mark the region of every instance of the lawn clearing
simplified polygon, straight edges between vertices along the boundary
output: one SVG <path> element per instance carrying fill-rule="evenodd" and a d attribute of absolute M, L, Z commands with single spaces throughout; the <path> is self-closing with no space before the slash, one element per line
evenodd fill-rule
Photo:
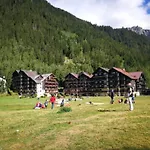
<path fill-rule="evenodd" d="M 20 99 L 16 96 L 6 97 L 2 96 L 4 97 L 0 97 L 0 122 L 1 120 L 0 129 L 0 150 L 36 150 L 34 149 L 43 150 L 111 150 L 117 149 L 120 150 L 125 150 L 129 149 L 134 150 L 146 150 L 150 149 L 150 96 L 141 96 L 136 98 L 135 109 L 134 111 L 128 111 L 129 107 L 128 104 L 121 104 L 117 103 L 118 97 L 115 98 L 115 102 L 113 105 L 109 104 L 110 98 L 108 97 L 86 97 L 81 101 L 71 101 L 70 103 L 72 110 L 71 112 L 57 113 L 60 108 L 55 106 L 54 110 L 50 110 L 50 104 L 47 109 L 37 110 L 32 109 L 34 106 L 37 100 L 36 98 L 26 98 Z M 90 101 L 98 105 L 91 105 L 86 103 Z M 39 100 L 44 104 L 45 99 Z"/>

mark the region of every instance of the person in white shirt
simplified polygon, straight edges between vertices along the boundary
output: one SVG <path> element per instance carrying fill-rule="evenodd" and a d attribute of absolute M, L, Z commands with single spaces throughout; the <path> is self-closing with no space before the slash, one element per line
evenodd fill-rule
<path fill-rule="evenodd" d="M 132 111 L 134 109 L 132 101 L 133 93 L 133 89 L 131 83 L 128 84 L 127 92 L 129 104 L 129 110 Z"/>

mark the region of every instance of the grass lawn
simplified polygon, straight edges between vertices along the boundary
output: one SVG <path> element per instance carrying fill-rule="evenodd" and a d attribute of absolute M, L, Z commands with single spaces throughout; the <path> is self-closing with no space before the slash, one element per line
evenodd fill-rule
<path fill-rule="evenodd" d="M 109 104 L 110 98 L 108 97 L 86 97 L 81 101 L 71 101 L 70 105 L 73 111 L 64 113 L 57 113 L 60 108 L 55 106 L 54 110 L 50 110 L 50 104 L 47 109 L 37 110 L 32 109 L 37 101 L 36 98 L 24 98 L 20 99 L 16 96 L 1 96 L 0 99 L 0 150 L 67 150 L 134 150 L 150 150 L 150 96 L 141 96 L 136 98 L 136 102 L 134 105 L 134 111 L 128 111 L 129 107 L 128 104 L 121 104 L 117 103 L 118 98 L 116 96 L 116 100 L 113 105 Z M 97 103 L 105 103 L 101 105 L 90 105 L 85 103 L 91 101 Z M 45 99 L 41 99 L 41 103 L 45 101 Z"/>

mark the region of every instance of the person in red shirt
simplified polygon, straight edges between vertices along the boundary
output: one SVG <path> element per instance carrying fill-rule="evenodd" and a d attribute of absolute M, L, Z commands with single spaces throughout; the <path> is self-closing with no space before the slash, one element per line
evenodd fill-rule
<path fill-rule="evenodd" d="M 54 106 L 56 99 L 54 95 L 52 95 L 50 99 L 51 107 L 52 110 L 54 107 Z"/>

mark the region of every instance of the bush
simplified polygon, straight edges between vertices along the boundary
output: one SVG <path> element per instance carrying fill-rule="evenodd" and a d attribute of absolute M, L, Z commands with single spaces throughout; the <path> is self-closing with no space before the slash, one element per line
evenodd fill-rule
<path fill-rule="evenodd" d="M 66 107 L 61 107 L 59 111 L 57 112 L 59 113 L 68 112 L 72 111 L 71 107 L 68 107 L 64 106 Z"/>
<path fill-rule="evenodd" d="M 2 81 L 0 81 L 0 93 L 5 93 L 6 91 L 5 83 L 2 79 Z"/>

